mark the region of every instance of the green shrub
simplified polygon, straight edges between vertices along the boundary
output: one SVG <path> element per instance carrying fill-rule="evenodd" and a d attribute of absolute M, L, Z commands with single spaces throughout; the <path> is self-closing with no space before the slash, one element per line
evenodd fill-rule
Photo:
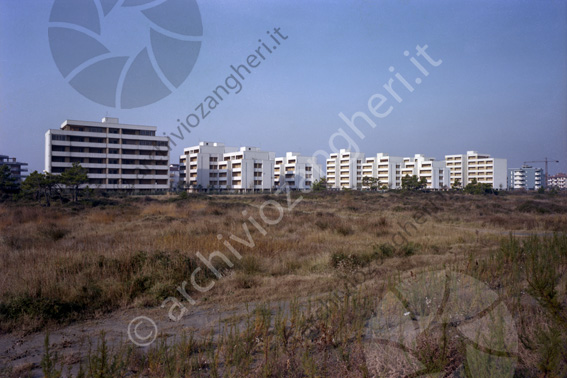
<path fill-rule="evenodd" d="M 395 251 L 394 247 L 391 245 L 387 243 L 383 243 L 374 247 L 374 250 L 378 253 L 379 253 L 381 257 L 391 257 L 394 255 Z"/>

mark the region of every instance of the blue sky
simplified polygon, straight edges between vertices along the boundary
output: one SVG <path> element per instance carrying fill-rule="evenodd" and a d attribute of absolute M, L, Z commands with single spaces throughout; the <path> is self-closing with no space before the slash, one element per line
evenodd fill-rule
<path fill-rule="evenodd" d="M 42 170 L 44 165 L 44 134 L 48 128 L 58 128 L 65 119 L 98 120 L 107 115 L 126 123 L 158 126 L 158 135 L 177 133 L 178 119 L 185 119 L 231 72 L 230 65 L 242 64 L 276 26 L 288 38 L 242 82 L 242 92 L 228 95 L 171 153 L 172 161 L 176 161 L 183 148 L 205 140 L 260 147 L 281 154 L 288 150 L 311 154 L 318 150 L 330 151 L 328 138 L 340 128 L 348 132 L 360 149 L 368 155 L 384 152 L 401 157 L 421 153 L 441 159 L 446 155 L 475 150 L 508 159 L 508 167 L 518 167 L 526 160 L 559 159 L 562 163 L 550 165 L 550 172 L 567 171 L 567 1 L 381 1 L 358 0 L 350 1 L 198 1 L 203 27 L 202 45 L 198 59 L 187 80 L 169 96 L 153 104 L 133 109 L 117 109 L 100 105 L 82 96 L 64 80 L 51 55 L 47 31 L 53 1 L 28 0 L 6 1 L 0 3 L 0 152 L 30 163 L 30 170 Z M 147 37 L 139 15 L 133 7 L 107 29 L 102 42 L 127 54 Z M 383 119 L 372 118 L 378 126 L 372 129 L 359 123 L 366 137 L 361 141 L 337 115 L 342 112 L 349 117 L 359 110 L 368 113 L 367 99 L 375 93 L 386 95 L 393 111 Z M 424 78 L 403 53 L 407 49 L 414 57 L 417 45 L 428 45 L 427 53 L 444 63 L 432 68 L 423 57 L 416 57 L 431 73 Z M 399 82 L 392 84 L 404 101 L 397 103 L 382 87 L 397 71 L 416 88 L 411 94 Z M 418 76 L 424 80 L 418 86 L 414 81 Z"/>

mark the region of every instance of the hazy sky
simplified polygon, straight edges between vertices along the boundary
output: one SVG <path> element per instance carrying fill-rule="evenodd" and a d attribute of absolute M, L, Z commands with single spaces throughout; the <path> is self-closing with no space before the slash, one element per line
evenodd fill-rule
<path fill-rule="evenodd" d="M 201 51 L 188 79 L 168 96 L 153 104 L 133 109 L 118 109 L 97 104 L 81 95 L 63 78 L 52 57 L 48 37 L 48 27 L 53 0 L 0 0 L 0 154 L 7 154 L 29 163 L 31 171 L 44 168 L 44 133 L 51 128 L 58 128 L 65 119 L 98 121 L 105 116 L 117 117 L 124 123 L 158 126 L 158 135 L 177 133 L 178 119 L 184 119 L 232 73 L 230 66 L 242 64 L 259 47 L 258 39 L 271 40 L 267 33 L 277 27 L 286 39 L 241 81 L 242 89 L 237 95 L 233 90 L 181 143 L 171 151 L 171 161 L 176 162 L 184 147 L 195 145 L 202 140 L 223 142 L 229 145 L 257 146 L 281 154 L 288 150 L 311 154 L 318 150 L 330 151 L 329 139 L 341 127 L 367 156 L 381 151 L 401 157 L 421 153 L 437 158 L 473 150 L 508 159 L 508 167 L 517 167 L 527 160 L 540 160 L 545 157 L 561 160 L 560 164 L 550 164 L 550 172 L 567 171 L 567 1 L 454 1 L 371 1 L 367 0 L 343 1 L 236 1 L 198 0 L 203 28 Z M 143 45 L 149 37 L 147 21 L 136 7 L 118 8 L 124 1 L 120 0 L 103 24 L 100 42 L 113 51 L 123 50 L 126 55 Z M 342 112 L 349 118 L 357 111 L 363 111 L 378 125 L 372 129 L 359 118 L 356 122 L 365 137 L 360 139 L 338 115 Z M 380 111 L 393 107 L 391 113 L 380 120 L 368 111 L 368 100 L 375 93 L 387 98 Z M 398 72 L 415 90 L 410 93 L 396 78 L 393 87 L 403 101 L 398 103 L 383 87 Z M 427 52 L 439 65 L 434 67 L 422 56 L 416 56 L 416 45 L 428 45 Z M 426 78 L 410 60 L 413 56 L 430 73 Z M 344 140 L 336 137 L 335 146 L 344 146 Z"/>

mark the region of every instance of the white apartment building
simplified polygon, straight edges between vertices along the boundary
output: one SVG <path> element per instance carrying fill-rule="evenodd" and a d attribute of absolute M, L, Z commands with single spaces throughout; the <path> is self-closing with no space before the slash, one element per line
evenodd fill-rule
<path fill-rule="evenodd" d="M 180 180 L 184 180 L 186 187 L 190 190 L 223 190 L 246 191 L 261 191 L 272 190 L 274 185 L 274 167 L 275 153 L 264 151 L 254 147 L 229 147 L 217 142 L 200 142 L 198 146 L 189 147 L 184 149 L 184 154 L 180 156 Z"/>
<path fill-rule="evenodd" d="M 365 159 L 364 153 L 351 152 L 350 150 L 340 149 L 341 150 L 337 153 L 330 154 L 330 158 L 326 160 L 326 166 L 327 188 L 332 189 L 342 189 L 346 188 L 353 189 L 358 189 L 362 187 L 362 166 Z"/>
<path fill-rule="evenodd" d="M 278 157 L 275 159 L 274 172 L 274 183 L 275 187 L 282 187 L 286 184 L 292 190 L 310 190 L 314 182 L 320 179 L 320 175 L 322 170 L 321 165 L 317 164 L 314 157 L 302 156 L 298 153 L 294 152 L 287 152 L 285 157 Z"/>
<path fill-rule="evenodd" d="M 446 155 L 445 158 L 446 165 L 450 172 L 450 186 L 452 187 L 457 179 L 460 184 L 459 187 L 464 187 L 467 182 L 467 154 L 457 154 L 455 155 Z"/>
<path fill-rule="evenodd" d="M 380 181 L 381 185 L 386 185 L 392 189 L 396 189 L 401 187 L 401 169 L 403 165 L 403 157 L 391 156 L 387 154 L 382 153 L 378 153 L 376 157 L 377 167 L 377 177 Z"/>
<path fill-rule="evenodd" d="M 241 147 L 238 151 L 228 152 L 223 155 L 223 161 L 219 163 L 219 187 L 222 189 L 230 189 L 238 191 L 271 191 L 274 186 L 274 172 L 275 152 L 262 151 L 258 148 L 254 147 Z"/>
<path fill-rule="evenodd" d="M 386 187 L 390 189 L 396 189 L 401 187 L 401 169 L 403 165 L 403 157 L 390 156 L 384 153 L 379 153 L 375 156 L 366 158 L 362 168 L 362 175 L 377 178 L 380 183 L 380 188 Z"/>
<path fill-rule="evenodd" d="M 547 186 L 551 188 L 552 187 L 563 190 L 563 189 L 567 189 L 567 174 L 563 173 L 558 173 L 558 174 L 550 176 L 547 179 Z"/>
<path fill-rule="evenodd" d="M 401 177 L 403 178 L 407 175 L 412 176 L 414 175 L 421 179 L 423 177 L 427 180 L 427 189 L 442 189 L 449 186 L 449 170 L 446 166 L 444 161 L 435 161 L 435 158 L 426 157 L 422 154 L 415 154 L 413 158 L 408 158 L 410 157 L 403 158 L 403 164 L 401 168 Z"/>
<path fill-rule="evenodd" d="M 367 177 L 377 178 L 377 161 L 376 157 L 366 157 L 362 165 L 362 178 Z M 364 189 L 369 189 L 369 187 L 368 186 L 363 184 L 362 187 Z M 380 186 L 382 186 L 383 182 L 380 182 Z"/>
<path fill-rule="evenodd" d="M 60 174 L 77 162 L 88 171 L 88 186 L 92 188 L 106 189 L 143 190 L 167 190 L 169 186 L 169 138 L 155 135 L 157 127 L 151 126 L 120 124 L 118 118 L 104 117 L 101 122 L 66 120 L 59 129 L 48 130 L 45 135 L 45 171 L 55 174 Z"/>
<path fill-rule="evenodd" d="M 467 151 L 467 183 L 471 183 L 474 178 L 477 182 L 491 184 L 494 189 L 505 189 L 507 186 L 507 159 L 493 158 L 486 154 L 480 154 L 475 151 Z"/>
<path fill-rule="evenodd" d="M 447 166 L 450 170 L 451 180 L 451 186 L 458 178 L 463 187 L 470 183 L 475 179 L 480 183 L 486 183 L 491 184 L 494 189 L 505 189 L 507 186 L 507 159 L 497 158 L 493 158 L 486 154 L 480 154 L 476 151 L 467 151 L 467 154 L 447 155 L 445 157 Z"/>
<path fill-rule="evenodd" d="M 219 162 L 223 162 L 225 153 L 238 151 L 238 147 L 226 147 L 223 143 L 211 142 L 200 142 L 198 146 L 189 147 L 184 149 L 184 154 L 180 156 L 180 180 L 184 181 L 186 187 L 193 190 L 198 189 L 219 189 L 221 185 L 226 187 L 226 172 L 222 172 L 224 180 L 219 180 Z M 224 184 L 220 184 L 219 181 L 224 181 Z"/>

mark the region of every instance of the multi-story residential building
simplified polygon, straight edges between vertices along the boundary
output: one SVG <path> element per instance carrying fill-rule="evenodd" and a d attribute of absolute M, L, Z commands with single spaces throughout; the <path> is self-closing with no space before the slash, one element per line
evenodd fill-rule
<path fill-rule="evenodd" d="M 362 165 L 362 189 L 369 189 L 368 185 L 364 185 L 364 178 L 367 177 L 373 178 L 377 178 L 377 161 L 376 157 L 372 156 L 374 157 L 366 157 Z"/>
<path fill-rule="evenodd" d="M 480 183 L 486 183 L 491 184 L 494 189 L 503 189 L 507 187 L 507 160 L 500 158 L 493 158 L 486 154 L 480 154 L 476 151 L 467 151 L 467 155 L 446 155 L 445 157 L 447 166 L 450 170 L 450 182 L 452 186 L 458 178 L 463 187 L 470 183 L 475 179 Z"/>
<path fill-rule="evenodd" d="M 262 151 L 258 148 L 254 147 L 242 147 L 237 151 L 224 153 L 222 162 L 219 162 L 219 177 L 218 181 L 220 189 L 228 189 L 245 192 L 250 191 L 271 191 L 274 187 L 274 172 L 275 152 Z"/>
<path fill-rule="evenodd" d="M 263 151 L 255 147 L 229 147 L 217 142 L 200 142 L 198 146 L 189 147 L 184 149 L 184 153 L 180 158 L 180 178 L 185 180 L 186 185 L 189 190 L 223 190 L 246 191 L 261 191 L 272 190 L 274 185 L 274 167 L 275 153 Z"/>
<path fill-rule="evenodd" d="M 477 182 L 491 184 L 494 189 L 503 189 L 507 187 L 507 159 L 493 158 L 486 154 L 480 154 L 475 151 L 467 151 L 467 183 L 471 183 L 474 178 Z"/>
<path fill-rule="evenodd" d="M 217 189 L 221 185 L 219 182 L 219 163 L 223 161 L 223 157 L 225 153 L 238 151 L 237 147 L 226 147 L 223 143 L 211 142 L 200 142 L 198 146 L 189 147 L 184 149 L 184 154 L 180 156 L 180 177 L 185 183 L 186 187 L 193 190 L 212 189 Z M 225 181 L 226 181 L 226 175 L 224 175 Z M 222 186 L 226 186 L 226 183 Z"/>
<path fill-rule="evenodd" d="M 375 178 L 379 180 L 379 188 L 388 188 L 393 189 L 401 187 L 401 168 L 403 164 L 403 158 L 401 157 L 390 156 L 387 154 L 379 153 L 375 156 L 365 158 L 362 168 L 362 174 L 363 178 L 366 176 Z M 364 184 L 362 188 L 365 188 Z"/>
<path fill-rule="evenodd" d="M 547 181 L 547 185 L 548 187 L 552 187 L 563 190 L 563 189 L 567 189 L 567 174 L 563 173 L 558 173 L 558 174 L 550 176 L 548 176 Z"/>
<path fill-rule="evenodd" d="M 10 157 L 7 155 L 0 155 L 0 166 L 5 165 L 9 167 L 11 174 L 17 181 L 23 181 L 27 175 L 24 173 L 28 171 L 27 167 L 29 163 L 18 162 L 15 157 Z"/>
<path fill-rule="evenodd" d="M 464 187 L 467 182 L 467 154 L 457 154 L 455 155 L 445 155 L 445 163 L 447 167 L 450 171 L 450 186 L 453 187 L 457 181 L 456 187 Z"/>
<path fill-rule="evenodd" d="M 326 160 L 327 189 L 343 189 L 347 188 L 352 189 L 358 189 L 362 187 L 362 167 L 365 157 L 363 153 L 350 152 L 350 150 L 342 149 L 337 153 L 330 154 L 330 158 Z"/>
<path fill-rule="evenodd" d="M 77 162 L 88 171 L 88 186 L 92 188 L 107 189 L 142 190 L 156 191 L 169 190 L 169 138 L 155 135 L 157 128 L 153 126 L 132 125 L 119 123 L 117 118 L 104 117 L 101 122 L 66 120 L 59 129 L 49 129 L 45 135 L 45 171 L 55 174 L 60 174 Z"/>
<path fill-rule="evenodd" d="M 411 176 L 415 175 L 419 178 L 425 178 L 427 182 L 427 189 L 441 189 L 449 187 L 449 170 L 446 166 L 444 161 L 437 161 L 433 158 L 426 157 L 422 154 L 415 154 L 413 158 L 403 158 L 403 164 L 401 168 L 401 177 L 403 178 L 407 175 Z"/>
<path fill-rule="evenodd" d="M 529 166 L 525 165 L 520 168 L 512 168 L 508 169 L 508 189 L 514 189 L 537 190 L 542 186 L 543 182 L 543 168 L 536 168 Z"/>
<path fill-rule="evenodd" d="M 377 177 L 380 181 L 381 185 L 386 185 L 392 189 L 396 189 L 401 187 L 401 168 L 403 165 L 403 157 L 391 156 L 387 154 L 382 153 L 378 153 L 376 157 L 377 165 Z"/>
<path fill-rule="evenodd" d="M 321 165 L 317 163 L 313 157 L 301 156 L 300 153 L 292 152 L 287 152 L 285 157 L 278 157 L 275 159 L 274 172 L 274 183 L 275 187 L 281 187 L 287 184 L 288 187 L 292 190 L 310 190 L 314 182 L 320 179 L 321 169 Z"/>

